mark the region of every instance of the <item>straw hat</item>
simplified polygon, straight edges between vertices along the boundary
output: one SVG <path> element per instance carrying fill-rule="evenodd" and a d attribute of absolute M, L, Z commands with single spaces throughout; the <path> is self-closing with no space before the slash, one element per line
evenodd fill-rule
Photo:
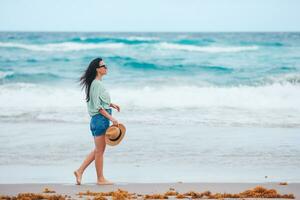
<path fill-rule="evenodd" d="M 117 125 L 111 125 L 111 126 L 107 128 L 105 135 L 105 140 L 107 145 L 114 146 L 120 143 L 123 138 L 125 134 L 126 130 L 125 126 L 123 124 L 119 123 L 117 127 Z"/>

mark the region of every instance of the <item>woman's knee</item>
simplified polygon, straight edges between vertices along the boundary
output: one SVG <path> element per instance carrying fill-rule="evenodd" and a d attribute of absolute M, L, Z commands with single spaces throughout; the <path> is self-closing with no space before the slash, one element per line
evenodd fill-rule
<path fill-rule="evenodd" d="M 95 154 L 98 155 L 103 155 L 104 151 L 104 149 L 102 148 L 95 148 Z"/>

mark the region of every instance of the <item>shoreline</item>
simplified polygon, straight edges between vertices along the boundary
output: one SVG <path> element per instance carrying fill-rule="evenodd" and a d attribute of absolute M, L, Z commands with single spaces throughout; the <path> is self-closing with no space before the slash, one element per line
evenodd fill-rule
<path fill-rule="evenodd" d="M 104 174 L 113 181 L 122 182 L 148 183 L 187 182 L 239 182 L 243 183 L 250 182 L 277 182 L 300 183 L 299 168 L 300 164 L 299 129 L 255 128 L 237 128 L 190 126 L 183 128 L 175 126 L 158 126 L 150 125 L 144 126 L 137 124 L 128 124 L 128 132 L 124 141 L 116 147 L 107 147 L 104 160 Z M 73 170 L 78 168 L 82 161 L 94 146 L 93 139 L 86 124 L 32 123 L 2 123 L 1 150 L 8 153 L 2 155 L 0 169 L 4 173 L 0 173 L 0 183 L 74 183 Z M 95 182 L 96 172 L 93 162 L 86 170 L 83 178 L 84 182 Z M 16 144 L 12 145 L 11 138 L 19 138 Z M 24 130 L 31 130 L 25 134 L 24 134 Z M 167 136 L 165 140 L 162 135 Z"/>
<path fill-rule="evenodd" d="M 280 185 L 279 182 L 272 182 L 265 183 L 261 182 L 255 183 L 214 183 L 200 182 L 194 183 L 188 182 L 166 183 L 138 183 L 118 182 L 113 185 L 103 185 L 101 186 L 94 183 L 85 183 L 81 185 L 77 185 L 68 183 L 34 183 L 12 184 L 0 184 L 0 195 L 16 195 L 19 193 L 23 193 L 27 192 L 47 194 L 48 193 L 43 193 L 44 189 L 47 188 L 56 192 L 50 194 L 59 194 L 71 196 L 71 199 L 83 199 L 76 195 L 80 192 L 85 192 L 88 190 L 92 192 L 107 192 L 116 191 L 120 189 L 133 193 L 142 194 L 142 195 L 159 193 L 162 194 L 169 190 L 170 188 L 174 188 L 177 192 L 181 193 L 193 191 L 199 192 L 203 192 L 208 190 L 214 193 L 237 193 L 242 192 L 249 189 L 252 189 L 257 186 L 261 186 L 268 189 L 275 189 L 280 194 L 293 194 L 296 200 L 300 198 L 300 183 L 289 183 L 286 185 Z M 84 199 L 87 196 L 83 196 Z"/>

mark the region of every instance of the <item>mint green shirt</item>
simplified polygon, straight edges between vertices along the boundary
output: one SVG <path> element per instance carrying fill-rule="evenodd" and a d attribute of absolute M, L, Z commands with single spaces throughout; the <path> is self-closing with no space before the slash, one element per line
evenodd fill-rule
<path fill-rule="evenodd" d="M 94 79 L 91 84 L 90 89 L 89 97 L 90 99 L 87 103 L 88 112 L 91 117 L 97 114 L 99 114 L 99 109 L 109 109 L 110 107 L 111 100 L 109 92 L 105 89 L 101 80 Z"/>

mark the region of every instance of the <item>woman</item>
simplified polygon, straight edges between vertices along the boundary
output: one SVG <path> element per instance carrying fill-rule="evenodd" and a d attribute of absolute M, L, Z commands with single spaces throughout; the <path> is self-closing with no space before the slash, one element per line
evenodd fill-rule
<path fill-rule="evenodd" d="M 111 103 L 110 95 L 109 94 L 104 87 L 102 83 L 102 77 L 107 74 L 107 67 L 104 62 L 101 58 L 97 58 L 92 60 L 88 67 L 80 79 L 80 83 L 85 89 L 88 112 L 91 117 L 90 126 L 91 133 L 94 137 L 95 149 L 91 151 L 82 164 L 78 169 L 73 172 L 76 177 L 76 181 L 78 185 L 80 185 L 83 172 L 88 166 L 91 162 L 95 160 L 95 164 L 97 175 L 97 184 L 103 185 L 104 184 L 114 184 L 103 177 L 103 157 L 106 145 L 105 140 L 105 132 L 109 125 L 109 119 L 114 125 L 118 125 L 118 121 L 112 117 L 112 110 L 110 107 L 114 108 L 120 113 L 120 108 L 118 105 Z"/>

